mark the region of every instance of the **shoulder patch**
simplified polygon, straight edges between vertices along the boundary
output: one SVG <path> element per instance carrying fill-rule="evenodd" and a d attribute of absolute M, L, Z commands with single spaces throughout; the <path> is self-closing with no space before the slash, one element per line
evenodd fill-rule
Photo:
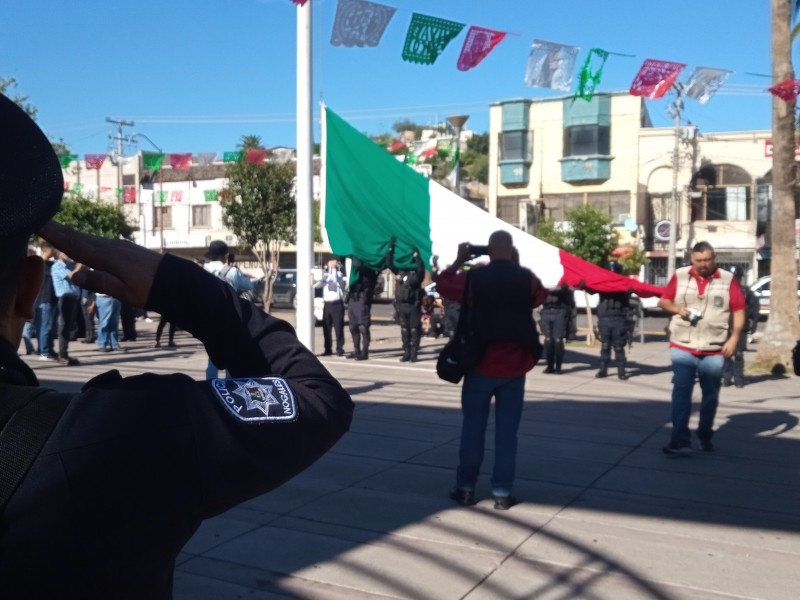
<path fill-rule="evenodd" d="M 235 379 L 211 379 L 211 384 L 215 393 L 227 410 L 240 421 L 257 423 L 266 422 L 291 422 L 298 418 L 297 402 L 292 390 L 283 378 L 270 376 L 259 378 Z"/>

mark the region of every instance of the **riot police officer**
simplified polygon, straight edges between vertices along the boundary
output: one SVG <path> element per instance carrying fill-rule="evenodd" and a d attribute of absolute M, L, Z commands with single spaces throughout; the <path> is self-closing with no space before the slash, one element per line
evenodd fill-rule
<path fill-rule="evenodd" d="M 425 274 L 425 267 L 417 249 L 413 249 L 411 258 L 414 265 L 413 269 L 398 269 L 394 259 L 395 244 L 393 240 L 389 246 L 385 264 L 395 276 L 395 305 L 396 317 L 400 328 L 403 351 L 401 362 L 416 362 L 420 343 L 421 313 L 421 289 Z"/>
<path fill-rule="evenodd" d="M 724 359 L 722 385 L 726 387 L 732 385 L 739 388 L 744 387 L 744 353 L 747 349 L 747 337 L 756 332 L 760 311 L 760 307 L 758 299 L 751 289 L 742 283 L 743 271 L 739 265 L 732 265 L 729 270 L 739 283 L 745 298 L 745 316 L 746 320 L 744 329 L 738 340 L 737 346 L 733 355 Z"/>
<path fill-rule="evenodd" d="M 371 318 L 371 309 L 378 273 L 363 263 L 360 259 L 353 257 L 351 277 L 356 279 L 348 288 L 347 299 L 349 329 L 353 340 L 354 351 L 346 357 L 358 360 L 367 360 L 369 351 Z"/>
<path fill-rule="evenodd" d="M 547 298 L 541 308 L 541 317 L 540 321 L 542 332 L 545 337 L 544 354 L 547 366 L 543 372 L 561 374 L 565 348 L 565 339 L 569 333 L 570 321 L 575 304 L 573 292 L 567 284 L 562 284 L 559 288 L 549 291 Z"/>
<path fill-rule="evenodd" d="M 601 341 L 600 368 L 595 377 L 600 378 L 607 377 L 612 348 L 613 348 L 618 371 L 618 378 L 625 381 L 628 377 L 625 369 L 626 365 L 625 347 L 628 343 L 629 335 L 629 328 L 628 321 L 630 309 L 630 292 L 600 292 L 597 311 L 599 335 Z M 622 265 L 616 261 L 611 261 L 608 266 L 609 271 L 622 275 Z"/>

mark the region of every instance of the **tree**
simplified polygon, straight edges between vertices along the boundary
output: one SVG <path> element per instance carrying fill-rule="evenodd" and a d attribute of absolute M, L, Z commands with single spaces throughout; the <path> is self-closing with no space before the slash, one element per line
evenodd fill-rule
<path fill-rule="evenodd" d="M 763 339 L 759 344 L 756 361 L 759 366 L 774 371 L 785 371 L 791 364 L 791 351 L 800 335 L 800 324 L 797 311 L 797 266 L 794 256 L 794 227 L 796 212 L 794 196 L 795 170 L 794 152 L 795 146 L 794 115 L 795 100 L 788 102 L 773 95 L 772 102 L 772 136 L 774 147 L 772 177 L 772 214 L 768 229 L 771 241 L 771 287 L 770 310 Z M 772 24 L 772 78 L 774 83 L 795 78 L 791 57 L 790 30 L 793 0 L 771 0 Z"/>
<path fill-rule="evenodd" d="M 223 208 L 222 222 L 239 238 L 240 244 L 249 249 L 258 261 L 265 275 L 263 306 L 268 307 L 271 301 L 273 284 L 278 272 L 281 247 L 283 243 L 294 243 L 296 239 L 296 202 L 294 194 L 295 163 L 277 163 L 249 164 L 245 162 L 228 163 L 226 169 L 227 185 L 221 191 L 221 201 Z"/>
<path fill-rule="evenodd" d="M 83 232 L 111 239 L 131 239 L 136 227 L 127 221 L 127 217 L 121 207 L 117 203 L 98 202 L 78 194 L 71 194 L 62 200 L 59 210 L 55 218 L 62 223 Z"/>
<path fill-rule="evenodd" d="M 569 223 L 569 228 L 567 232 L 557 229 L 552 219 L 540 221 L 536 236 L 544 241 L 569 252 L 591 263 L 598 265 L 603 265 L 608 262 L 617 246 L 617 236 L 612 227 L 612 219 L 607 213 L 591 205 L 582 205 L 566 212 L 566 216 Z M 594 346 L 595 340 L 592 315 L 587 296 L 586 307 L 588 324 L 587 345 Z"/>
<path fill-rule="evenodd" d="M 263 149 L 262 142 L 260 136 L 253 134 L 248 135 L 243 135 L 240 140 L 238 147 L 243 150 Z"/>
<path fill-rule="evenodd" d="M 19 106 L 33 119 L 35 119 L 37 114 L 37 108 L 28 102 L 28 96 L 19 94 L 16 90 L 18 84 L 16 79 L 12 77 L 0 77 L 0 93 L 6 96 Z"/>

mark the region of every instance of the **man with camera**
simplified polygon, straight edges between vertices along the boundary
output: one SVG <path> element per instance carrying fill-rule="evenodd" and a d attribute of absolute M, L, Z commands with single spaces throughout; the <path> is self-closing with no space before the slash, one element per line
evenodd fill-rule
<path fill-rule="evenodd" d="M 463 418 L 456 484 L 449 494 L 452 499 L 462 505 L 472 505 L 476 503 L 475 488 L 484 454 L 484 441 L 492 397 L 495 397 L 495 454 L 491 485 L 495 509 L 506 510 L 518 502 L 511 492 L 515 474 L 518 429 L 524 402 L 525 374 L 534 367 L 542 351 L 531 310 L 544 302 L 548 293 L 537 276 L 529 270 L 520 266 L 511 236 L 507 231 L 499 230 L 491 234 L 488 247 L 478 247 L 465 243 L 460 244 L 455 262 L 441 273 L 437 280 L 437 289 L 442 297 L 461 300 L 466 286 L 466 305 L 461 307 L 468 317 L 466 325 L 482 353 L 479 363 L 464 375 L 461 401 Z M 491 259 L 489 265 L 464 271 L 459 269 L 469 258 L 487 253 Z"/>
<path fill-rule="evenodd" d="M 691 454 L 691 437 L 689 429 L 692 395 L 695 377 L 699 380 L 702 394 L 697 435 L 701 449 L 706 452 L 712 451 L 713 423 L 717 408 L 725 358 L 734 354 L 745 324 L 745 299 L 738 281 L 731 272 L 717 269 L 714 248 L 707 242 L 699 242 L 691 250 L 691 266 L 677 269 L 662 295 L 658 307 L 673 315 L 670 324 L 670 357 L 673 371 L 672 414 L 672 430 L 670 443 L 662 449 L 665 454 L 675 456 L 687 456 Z"/>

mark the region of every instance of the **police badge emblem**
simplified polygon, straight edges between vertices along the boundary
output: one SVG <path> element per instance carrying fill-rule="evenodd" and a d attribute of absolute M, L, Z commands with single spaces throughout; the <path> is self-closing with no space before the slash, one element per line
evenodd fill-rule
<path fill-rule="evenodd" d="M 247 422 L 290 422 L 296 420 L 298 415 L 296 399 L 289 385 L 282 377 L 264 377 L 262 378 L 234 379 L 214 379 L 210 381 L 216 394 L 228 411 L 239 420 Z"/>

